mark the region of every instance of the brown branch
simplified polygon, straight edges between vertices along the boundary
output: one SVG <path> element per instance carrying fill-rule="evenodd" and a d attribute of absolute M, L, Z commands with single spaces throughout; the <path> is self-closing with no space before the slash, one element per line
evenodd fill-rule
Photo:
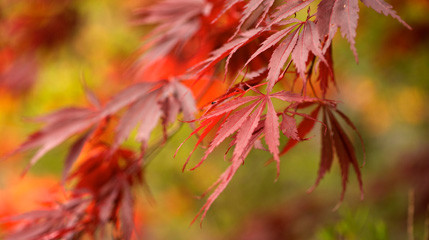
<path fill-rule="evenodd" d="M 410 189 L 408 193 L 408 213 L 407 226 L 408 240 L 414 240 L 414 220 L 413 222 L 415 206 L 414 205 L 414 189 Z"/>

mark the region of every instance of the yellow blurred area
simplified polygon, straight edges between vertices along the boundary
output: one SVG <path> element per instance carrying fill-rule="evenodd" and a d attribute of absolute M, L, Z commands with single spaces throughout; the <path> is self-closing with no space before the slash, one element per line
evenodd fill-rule
<path fill-rule="evenodd" d="M 359 79 L 360 78 L 355 78 L 349 81 L 346 86 L 342 89 L 344 98 L 344 100 L 348 106 L 359 113 L 368 129 L 375 134 L 381 134 L 389 130 L 392 124 L 392 113 L 389 108 L 389 104 L 382 98 L 378 96 L 379 92 L 375 85 L 373 80 L 367 77 L 366 77 Z"/>
<path fill-rule="evenodd" d="M 354 78 L 347 82 L 342 90 L 343 94 L 341 94 L 348 107 L 352 108 L 354 111 L 358 112 L 364 123 L 366 128 L 376 135 L 384 133 L 392 128 L 396 124 L 406 123 L 412 125 L 417 125 L 423 122 L 427 113 L 425 109 L 426 96 L 424 91 L 416 87 L 411 87 L 390 88 L 388 89 L 384 86 L 380 87 L 375 84 L 381 80 L 375 80 L 368 76 L 362 76 Z M 386 96 L 387 94 L 392 96 Z"/>
<path fill-rule="evenodd" d="M 411 124 L 415 125 L 419 124 L 423 121 L 426 114 L 428 107 L 424 105 L 427 104 L 427 97 L 422 90 L 415 87 L 406 87 L 396 92 L 393 98 L 395 100 L 393 104 L 395 106 L 397 106 L 397 110 L 398 116 L 401 120 L 405 121 L 407 124 Z"/>

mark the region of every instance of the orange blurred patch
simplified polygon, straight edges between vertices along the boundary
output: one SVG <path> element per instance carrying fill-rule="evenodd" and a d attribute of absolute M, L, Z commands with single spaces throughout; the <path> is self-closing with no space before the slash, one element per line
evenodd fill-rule
<path fill-rule="evenodd" d="M 16 172 L 20 171 L 11 167 L 7 168 L 17 170 L 8 172 L 2 174 L 1 180 L 3 184 L 2 189 L 0 189 L 0 218 L 14 215 L 40 208 L 40 206 L 60 197 L 59 192 L 60 187 L 58 183 L 58 178 L 51 176 L 38 176 L 27 174 L 24 178 L 18 177 Z"/>
<path fill-rule="evenodd" d="M 194 96 L 197 100 L 197 107 L 200 108 L 210 103 L 215 99 L 223 94 L 224 94 L 227 89 L 227 85 L 222 81 L 218 80 L 200 79 L 198 80 L 187 80 L 183 81 L 183 84 L 189 88 L 190 88 L 193 93 Z"/>

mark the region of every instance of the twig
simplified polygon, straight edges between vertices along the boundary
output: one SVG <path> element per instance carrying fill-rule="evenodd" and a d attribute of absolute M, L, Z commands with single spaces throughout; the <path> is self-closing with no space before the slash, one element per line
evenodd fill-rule
<path fill-rule="evenodd" d="M 414 240 L 414 222 L 413 222 L 415 206 L 414 205 L 414 189 L 410 189 L 408 193 L 408 213 L 407 226 L 408 240 Z"/>
<path fill-rule="evenodd" d="M 424 231 L 424 235 L 423 240 L 429 240 L 429 204 L 427 205 L 426 214 L 425 222 Z"/>

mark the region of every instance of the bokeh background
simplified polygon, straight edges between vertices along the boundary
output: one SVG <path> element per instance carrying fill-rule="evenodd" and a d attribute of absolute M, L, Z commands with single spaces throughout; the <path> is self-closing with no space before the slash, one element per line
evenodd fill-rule
<path fill-rule="evenodd" d="M 223 159 L 223 152 L 219 151 L 208 159 L 198 170 L 181 172 L 182 165 L 196 140 L 192 139 L 185 144 L 173 159 L 175 150 L 192 130 L 187 126 L 183 127 L 167 144 L 149 157 L 150 164 L 145 168 L 147 187 L 134 190 L 137 196 L 136 213 L 142 239 L 323 239 L 408 239 L 411 229 L 416 239 L 428 239 L 429 221 L 429 65 L 429 2 L 425 0 L 390 0 L 398 13 L 414 29 L 410 31 L 393 19 L 379 14 L 361 5 L 359 24 L 356 38 L 359 60 L 357 65 L 347 42 L 338 35 L 334 41 L 334 62 L 339 91 L 334 97 L 342 102 L 339 107 L 353 119 L 364 139 L 367 159 L 362 171 L 364 181 L 365 199 L 360 201 L 357 181 L 351 177 L 345 200 L 338 210 L 332 211 L 339 200 L 341 191 L 339 170 L 337 164 L 311 195 L 305 192 L 315 182 L 320 151 L 319 128 L 310 134 L 315 137 L 299 145 L 282 158 L 281 175 L 275 184 L 275 165 L 264 166 L 270 156 L 266 152 L 254 150 L 228 187 L 214 203 L 201 227 L 197 224 L 188 226 L 205 200 L 196 198 L 212 184 L 228 165 Z M 70 105 L 88 105 L 83 88 L 83 79 L 103 102 L 130 83 L 123 73 L 150 27 L 134 25 L 132 15 L 136 9 L 155 1 L 119 0 L 77 0 L 45 1 L 44 7 L 35 7 L 38 1 L 0 0 L 0 156 L 4 155 L 16 148 L 28 135 L 40 127 L 27 119 Z M 23 179 L 21 175 L 30 154 L 17 155 L 0 162 L 0 217 L 7 216 L 39 208 L 58 192 L 64 157 L 68 148 L 66 144 L 48 153 Z M 359 140 L 354 133 L 350 131 L 361 162 L 363 157 Z M 199 151 L 194 155 L 193 161 L 198 161 Z M 131 141 L 127 143 L 131 148 L 137 145 Z M 408 214 L 414 208 L 414 214 Z"/>

